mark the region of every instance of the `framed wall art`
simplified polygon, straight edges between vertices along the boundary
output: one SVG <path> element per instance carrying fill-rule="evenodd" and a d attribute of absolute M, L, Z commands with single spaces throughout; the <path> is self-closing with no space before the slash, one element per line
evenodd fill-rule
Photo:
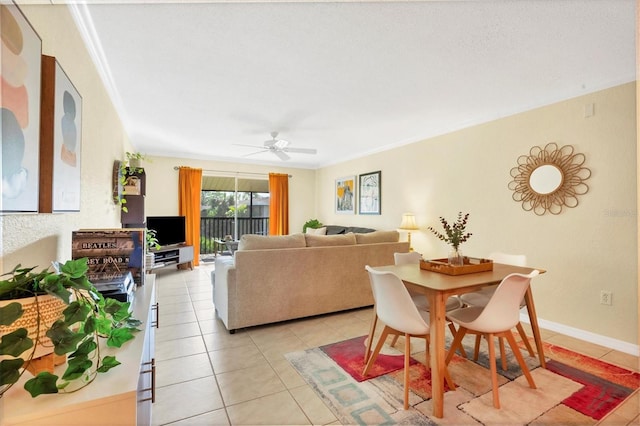
<path fill-rule="evenodd" d="M 355 214 L 356 194 L 356 176 L 349 176 L 336 179 L 335 186 L 335 203 L 336 213 L 343 214 Z"/>
<path fill-rule="evenodd" d="M 362 214 L 381 215 L 381 171 L 371 172 L 372 173 L 363 174 L 359 176 L 359 213 Z"/>
<path fill-rule="evenodd" d="M 1 113 L 2 117 L 2 202 L 0 212 L 37 212 L 39 200 L 39 152 L 40 128 L 41 59 L 42 41 L 17 6 L 13 4 L 0 4 L 0 20 L 2 24 L 2 58 L 0 72 L 2 79 Z"/>

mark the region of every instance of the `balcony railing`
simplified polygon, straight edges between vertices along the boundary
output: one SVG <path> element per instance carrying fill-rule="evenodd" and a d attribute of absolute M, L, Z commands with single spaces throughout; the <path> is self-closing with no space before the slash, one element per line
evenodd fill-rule
<path fill-rule="evenodd" d="M 226 235 L 230 235 L 238 239 L 245 234 L 251 234 L 268 235 L 269 225 L 269 217 L 251 218 L 237 218 L 238 228 L 238 235 L 234 236 L 235 218 L 201 217 L 201 221 L 200 254 L 207 254 L 214 253 L 215 250 L 214 239 L 223 239 Z"/>

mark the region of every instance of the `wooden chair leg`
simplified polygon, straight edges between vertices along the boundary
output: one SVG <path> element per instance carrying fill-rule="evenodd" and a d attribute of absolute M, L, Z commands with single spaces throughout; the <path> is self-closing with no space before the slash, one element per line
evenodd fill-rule
<path fill-rule="evenodd" d="M 480 341 L 482 336 L 479 334 L 477 334 L 476 337 L 474 349 L 474 356 L 473 360 L 476 361 L 478 360 L 479 353 Z"/>
<path fill-rule="evenodd" d="M 529 341 L 525 331 L 521 323 L 518 323 L 516 327 L 519 333 L 521 338 L 525 345 L 531 357 L 535 357 L 535 353 Z"/>
<path fill-rule="evenodd" d="M 368 338 L 363 362 L 366 364 L 368 361 L 371 354 L 371 350 L 372 342 L 374 336 L 377 323 L 377 319 L 378 319 L 376 310 L 374 305 L 373 312 L 373 316 L 370 329 Z"/>
<path fill-rule="evenodd" d="M 399 334 L 396 334 L 392 339 L 391 344 L 390 342 L 390 346 L 395 346 L 395 344 L 396 344 L 399 337 Z"/>
<path fill-rule="evenodd" d="M 503 371 L 507 371 L 507 361 L 505 353 L 505 350 L 504 339 L 501 337 L 498 338 L 499 342 L 500 353 L 501 359 L 501 363 Z"/>
<path fill-rule="evenodd" d="M 404 337 L 405 339 L 405 343 L 404 366 L 404 408 L 406 411 L 409 407 L 408 396 L 409 398 L 409 382 L 410 374 L 409 370 L 410 362 L 410 339 L 409 335 L 405 333 Z"/>
<path fill-rule="evenodd" d="M 449 322 L 449 328 L 452 335 L 455 339 L 455 336 L 457 332 L 452 322 Z M 461 356 L 468 358 L 468 357 L 465 350 L 463 345 L 460 345 L 459 349 L 460 351 Z"/>
<path fill-rule="evenodd" d="M 448 365 L 457 349 L 457 347 L 461 345 L 462 340 L 467 331 L 467 329 L 461 326 L 460 326 L 457 331 L 453 341 L 445 359 L 445 365 Z"/>
<path fill-rule="evenodd" d="M 491 375 L 492 382 L 493 404 L 495 408 L 499 409 L 500 407 L 498 390 L 497 371 L 496 361 L 495 354 L 495 349 L 493 341 L 493 334 L 487 334 L 487 338 L 489 353 L 489 360 Z"/>
<path fill-rule="evenodd" d="M 509 329 L 505 334 L 505 335 L 520 366 L 529 384 L 532 389 L 537 389 L 534 381 L 518 347 L 512 332 Z"/>
<path fill-rule="evenodd" d="M 393 329 L 385 325 L 380 338 L 377 343 L 375 348 L 368 361 L 363 371 L 363 376 L 366 376 L 368 373 L 382 347 L 387 337 Z"/>

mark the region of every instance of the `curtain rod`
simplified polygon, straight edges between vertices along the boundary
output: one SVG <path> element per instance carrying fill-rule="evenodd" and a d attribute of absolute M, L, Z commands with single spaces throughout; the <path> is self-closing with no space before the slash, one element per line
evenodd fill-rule
<path fill-rule="evenodd" d="M 218 172 L 222 173 L 239 174 L 259 175 L 260 176 L 268 176 L 268 173 L 245 172 L 235 171 L 221 170 L 203 169 L 203 172 L 214 172 L 212 173 Z M 178 169 L 182 166 L 174 166 L 174 170 L 180 170 Z M 293 176 L 290 174 L 288 174 L 288 177 L 290 178 Z"/>

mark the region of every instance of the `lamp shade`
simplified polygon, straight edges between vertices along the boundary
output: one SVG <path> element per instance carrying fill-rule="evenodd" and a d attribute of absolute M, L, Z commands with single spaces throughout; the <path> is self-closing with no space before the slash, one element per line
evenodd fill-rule
<path fill-rule="evenodd" d="M 415 220 L 415 215 L 411 213 L 404 213 L 402 216 L 402 220 L 399 229 L 406 230 L 414 230 L 418 229 L 418 227 Z"/>

